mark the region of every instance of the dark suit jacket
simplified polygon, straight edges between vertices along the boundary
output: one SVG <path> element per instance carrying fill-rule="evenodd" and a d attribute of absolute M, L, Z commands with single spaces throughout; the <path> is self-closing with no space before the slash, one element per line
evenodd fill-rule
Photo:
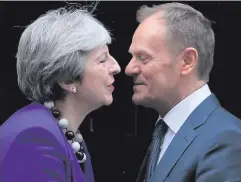
<path fill-rule="evenodd" d="M 237 118 L 221 107 L 216 97 L 212 94 L 199 105 L 191 114 L 180 129 L 173 139 L 165 153 L 157 166 L 155 171 L 150 181 L 153 182 L 211 182 L 228 182 L 241 181 L 241 121 Z"/>
<path fill-rule="evenodd" d="M 0 128 L 0 181 L 3 182 L 85 182 L 83 181 L 94 182 L 93 173 L 90 158 L 88 151 L 84 151 L 87 153 L 87 161 L 85 165 L 85 175 L 79 165 L 76 157 L 66 138 L 58 126 L 56 121 L 49 110 L 42 105 L 35 102 L 21 109 L 12 115 Z"/>

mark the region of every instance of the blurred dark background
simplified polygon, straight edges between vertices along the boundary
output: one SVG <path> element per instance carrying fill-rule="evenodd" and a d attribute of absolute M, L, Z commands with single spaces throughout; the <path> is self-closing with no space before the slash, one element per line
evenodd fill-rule
<path fill-rule="evenodd" d="M 114 36 L 114 41 L 110 48 L 110 52 L 117 60 L 122 68 L 122 72 L 116 78 L 114 97 L 114 103 L 109 107 L 104 107 L 90 114 L 80 128 L 87 143 L 91 156 L 97 182 L 131 182 L 135 181 L 136 175 L 152 133 L 153 125 L 158 116 L 156 112 L 150 109 L 135 106 L 131 101 L 132 93 L 132 79 L 124 75 L 124 70 L 130 59 L 129 53 L 127 53 L 131 40 L 133 34 L 137 25 L 135 17 L 136 11 L 142 4 L 153 5 L 159 2 L 129 2 L 125 1 L 119 2 L 104 1 L 99 3 L 95 12 L 97 18 L 105 24 L 110 29 Z M 215 22 L 213 26 L 216 36 L 215 64 L 211 76 L 209 86 L 219 99 L 223 107 L 241 119 L 241 111 L 240 107 L 241 103 L 241 77 L 240 73 L 241 63 L 240 57 L 241 49 L 240 43 L 241 39 L 241 2 L 184 2 L 199 10 L 207 17 Z M 21 107 L 29 103 L 22 94 L 17 86 L 16 67 L 16 61 L 15 56 L 19 39 L 24 27 L 43 13 L 51 9 L 55 9 L 66 5 L 66 2 L 29 2 L 0 2 L 0 93 L 0 125 L 12 114 Z M 83 1 L 78 3 L 84 5 L 89 4 L 91 2 Z"/>

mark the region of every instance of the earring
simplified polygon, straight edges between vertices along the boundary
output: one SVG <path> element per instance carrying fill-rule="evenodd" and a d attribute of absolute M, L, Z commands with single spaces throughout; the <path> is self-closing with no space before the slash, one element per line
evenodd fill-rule
<path fill-rule="evenodd" d="M 76 93 L 76 87 L 74 85 L 72 88 L 72 92 L 75 93 Z"/>

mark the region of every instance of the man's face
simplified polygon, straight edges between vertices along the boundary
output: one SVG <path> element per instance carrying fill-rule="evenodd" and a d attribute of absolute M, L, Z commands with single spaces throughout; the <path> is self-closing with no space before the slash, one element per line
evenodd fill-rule
<path fill-rule="evenodd" d="M 127 66 L 125 70 L 126 74 L 133 77 L 134 84 L 133 88 L 134 92 L 132 99 L 135 104 L 153 108 L 155 109 L 157 104 L 165 107 L 172 102 L 173 97 L 177 96 L 177 84 L 180 77 L 180 64 L 177 64 L 175 55 L 172 55 L 171 50 L 168 46 L 166 38 L 167 27 L 166 26 L 166 21 L 149 17 L 142 22 L 135 31 L 129 51 L 132 56 L 132 58 Z"/>

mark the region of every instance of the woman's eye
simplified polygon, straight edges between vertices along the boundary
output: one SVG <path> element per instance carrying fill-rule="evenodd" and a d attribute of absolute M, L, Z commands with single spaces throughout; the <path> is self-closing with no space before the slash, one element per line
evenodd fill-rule
<path fill-rule="evenodd" d="M 106 61 L 106 59 L 104 59 L 99 62 L 101 63 L 105 63 Z"/>
<path fill-rule="evenodd" d="M 100 63 L 105 63 L 107 59 L 107 55 L 106 55 L 102 57 Z"/>

